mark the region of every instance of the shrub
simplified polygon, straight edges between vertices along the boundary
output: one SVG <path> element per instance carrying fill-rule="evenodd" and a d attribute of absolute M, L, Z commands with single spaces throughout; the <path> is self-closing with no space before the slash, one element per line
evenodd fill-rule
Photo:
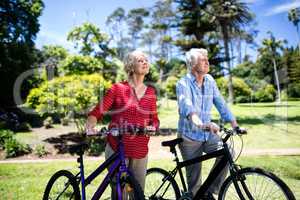
<path fill-rule="evenodd" d="M 300 82 L 296 83 L 293 83 L 288 85 L 288 97 L 300 97 Z"/>
<path fill-rule="evenodd" d="M 5 141 L 13 138 L 14 133 L 12 131 L 5 129 L 1 129 L 0 132 L 0 149 L 3 149 L 4 147 Z"/>
<path fill-rule="evenodd" d="M 62 118 L 68 115 L 73 112 L 78 113 L 83 113 L 98 102 L 100 97 L 111 84 L 109 81 L 105 81 L 101 75 L 97 74 L 91 75 L 77 75 L 54 78 L 53 80 L 44 82 L 38 89 L 31 90 L 29 95 L 28 95 L 26 103 L 28 107 L 33 108 L 42 116 L 46 114 L 57 114 Z"/>
<path fill-rule="evenodd" d="M 105 149 L 105 144 L 106 144 L 104 140 L 100 138 L 92 138 L 89 140 L 89 144 L 88 155 L 95 156 L 97 156 L 101 154 Z"/>
<path fill-rule="evenodd" d="M 254 94 L 254 100 L 257 102 L 273 102 L 275 100 L 276 96 L 276 91 L 273 85 L 269 84 L 266 84 L 265 86 L 261 88 L 257 91 Z"/>
<path fill-rule="evenodd" d="M 44 120 L 43 124 L 46 129 L 52 128 L 53 126 L 53 121 L 52 117 L 48 116 L 50 117 L 48 117 Z"/>
<path fill-rule="evenodd" d="M 179 79 L 180 78 L 178 78 L 175 76 L 169 76 L 166 81 L 165 84 L 165 90 L 167 93 L 169 98 L 174 99 L 176 99 L 176 84 Z"/>
<path fill-rule="evenodd" d="M 26 154 L 31 152 L 31 149 L 29 145 L 27 144 L 23 144 L 19 142 L 13 137 L 12 138 L 6 139 L 5 142 L 4 146 L 6 157 L 7 158 L 14 157 Z"/>
<path fill-rule="evenodd" d="M 90 56 L 74 55 L 70 55 L 60 63 L 58 69 L 60 73 L 61 74 L 65 75 L 82 74 L 88 74 L 98 72 L 102 69 L 103 69 L 103 64 L 100 60 Z"/>
<path fill-rule="evenodd" d="M 46 155 L 47 155 L 48 152 L 46 150 L 44 145 L 40 144 L 38 144 L 35 148 L 34 153 L 35 151 L 35 155 L 39 156 L 37 157 L 42 157 Z"/>
<path fill-rule="evenodd" d="M 246 102 L 250 102 L 251 98 L 252 89 L 245 83 L 243 79 L 239 78 L 233 77 L 233 87 L 235 99 L 235 102 L 240 103 Z M 227 98 L 228 96 L 228 79 L 223 77 L 216 80 L 218 87 L 223 96 Z"/>
<path fill-rule="evenodd" d="M 18 131 L 30 131 L 31 129 L 31 125 L 30 124 L 26 122 L 22 122 L 22 124 L 21 122 L 18 128 Z"/>
<path fill-rule="evenodd" d="M 68 125 L 70 120 L 69 117 L 65 117 L 61 119 L 61 123 L 63 126 L 67 126 Z"/>

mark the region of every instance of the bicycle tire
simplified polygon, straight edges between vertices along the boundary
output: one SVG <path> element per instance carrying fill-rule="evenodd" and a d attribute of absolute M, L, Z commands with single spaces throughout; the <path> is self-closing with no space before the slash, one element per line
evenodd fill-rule
<path fill-rule="evenodd" d="M 124 177 L 121 177 L 120 182 L 122 193 L 122 199 L 131 200 L 145 200 L 145 197 L 142 189 L 140 185 L 133 176 L 128 175 Z M 117 198 L 115 199 L 118 199 L 118 194 L 116 196 Z M 128 195 L 126 198 L 124 197 L 127 195 Z"/>
<path fill-rule="evenodd" d="M 151 168 L 147 170 L 145 188 L 145 198 L 148 200 L 158 200 L 158 199 L 162 200 L 167 199 L 171 200 L 175 199 L 179 199 L 181 195 L 178 185 L 175 180 L 171 175 L 171 174 L 163 169 L 159 168 Z M 162 184 L 158 184 L 161 183 L 162 181 Z"/>
<path fill-rule="evenodd" d="M 282 180 L 272 173 L 266 171 L 259 168 L 243 168 L 236 173 L 240 175 L 241 179 L 242 180 L 238 180 L 238 184 L 244 199 L 251 199 L 249 193 L 250 193 L 253 199 L 262 199 L 266 200 L 270 199 L 277 199 L 296 200 L 293 194 L 289 188 Z M 235 188 L 234 184 L 232 180 L 232 176 L 229 176 L 222 185 L 219 195 L 219 200 L 240 199 Z M 250 192 L 247 194 L 245 188 Z M 245 187 L 241 184 L 245 182 Z M 280 198 L 276 198 L 279 196 Z"/>
<path fill-rule="evenodd" d="M 76 181 L 76 179 L 72 173 L 66 170 L 61 170 L 59 171 L 58 171 L 52 176 L 47 184 L 43 197 L 43 200 L 54 200 L 52 199 L 58 200 L 62 200 L 66 199 L 71 200 L 80 200 L 80 194 L 79 187 Z M 55 186 L 62 186 L 62 188 L 58 188 L 58 192 Z M 64 182 L 60 183 L 61 180 L 65 180 Z M 71 190 L 67 189 L 71 187 Z M 56 197 L 53 198 L 52 195 Z"/>

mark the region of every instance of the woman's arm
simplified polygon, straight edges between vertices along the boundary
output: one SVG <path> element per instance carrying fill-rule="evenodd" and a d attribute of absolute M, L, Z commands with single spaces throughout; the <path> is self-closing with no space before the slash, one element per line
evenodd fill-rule
<path fill-rule="evenodd" d="M 115 96 L 116 90 L 115 85 L 113 85 L 107 92 L 104 96 L 102 100 L 93 108 L 91 112 L 88 113 L 88 116 L 86 124 L 86 131 L 91 131 L 93 132 L 95 125 L 96 127 L 97 121 L 102 119 L 104 114 L 110 110 L 113 104 Z"/>

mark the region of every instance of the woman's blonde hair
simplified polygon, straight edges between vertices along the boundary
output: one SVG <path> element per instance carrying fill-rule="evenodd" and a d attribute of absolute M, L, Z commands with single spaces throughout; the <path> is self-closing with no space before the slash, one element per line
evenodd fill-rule
<path fill-rule="evenodd" d="M 126 55 L 124 61 L 124 69 L 128 77 L 132 76 L 133 72 L 134 74 L 134 69 L 137 57 L 137 55 L 144 55 L 146 57 L 148 56 L 143 52 L 139 50 L 135 50 L 131 52 Z"/>

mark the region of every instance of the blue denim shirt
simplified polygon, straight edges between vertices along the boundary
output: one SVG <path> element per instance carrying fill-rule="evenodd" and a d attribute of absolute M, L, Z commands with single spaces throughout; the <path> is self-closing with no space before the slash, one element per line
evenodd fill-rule
<path fill-rule="evenodd" d="M 215 81 L 211 75 L 205 74 L 203 83 L 201 87 L 198 86 L 195 76 L 190 73 L 188 73 L 177 82 L 176 87 L 177 100 L 179 109 L 179 113 L 178 132 L 191 139 L 198 141 L 207 141 L 208 137 L 210 133 L 208 131 L 204 131 L 196 127 L 188 117 L 192 113 L 196 113 L 204 124 L 211 122 L 211 110 L 213 105 L 215 105 L 223 120 L 230 122 L 234 120 L 235 118 L 228 108 L 224 99 L 220 93 Z"/>

